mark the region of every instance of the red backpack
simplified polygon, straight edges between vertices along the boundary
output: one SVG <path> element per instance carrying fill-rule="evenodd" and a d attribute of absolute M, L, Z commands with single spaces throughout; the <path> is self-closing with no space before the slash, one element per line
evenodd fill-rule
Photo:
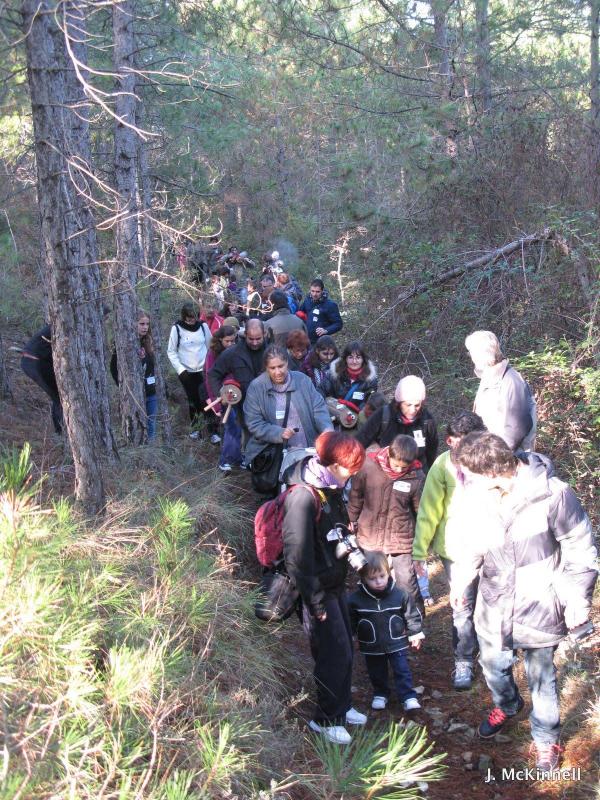
<path fill-rule="evenodd" d="M 284 505 L 287 495 L 299 486 L 302 486 L 310 491 L 317 505 L 317 523 L 320 518 L 322 510 L 321 497 L 319 491 L 303 484 L 295 484 L 275 498 L 264 503 L 257 511 L 254 522 L 255 543 L 258 560 L 263 567 L 272 567 L 282 555 L 283 549 L 283 531 Z"/>

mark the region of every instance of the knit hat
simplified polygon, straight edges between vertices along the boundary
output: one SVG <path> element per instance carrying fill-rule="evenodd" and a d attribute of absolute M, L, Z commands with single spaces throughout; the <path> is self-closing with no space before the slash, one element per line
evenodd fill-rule
<path fill-rule="evenodd" d="M 426 388 L 424 382 L 420 377 L 413 375 L 409 375 L 402 378 L 398 383 L 395 390 L 395 400 L 400 403 L 409 399 L 413 401 L 424 401 L 426 397 Z"/>
<path fill-rule="evenodd" d="M 223 324 L 225 326 L 229 326 L 234 327 L 238 332 L 240 329 L 240 323 L 238 319 L 235 317 L 231 316 L 224 319 Z"/>

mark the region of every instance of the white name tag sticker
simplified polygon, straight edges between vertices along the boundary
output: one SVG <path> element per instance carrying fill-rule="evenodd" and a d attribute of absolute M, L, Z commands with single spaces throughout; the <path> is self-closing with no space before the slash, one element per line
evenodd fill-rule
<path fill-rule="evenodd" d="M 339 535 L 337 530 L 336 529 L 332 529 L 327 533 L 326 537 L 327 541 L 336 541 L 339 539 Z"/>
<path fill-rule="evenodd" d="M 149 385 L 154 385 L 156 382 L 156 377 L 154 376 L 148 376 L 150 377 L 146 378 L 146 384 Z"/>
<path fill-rule="evenodd" d="M 360 391 L 356 391 L 352 394 L 353 399 L 360 400 L 364 400 L 365 393 Z"/>
<path fill-rule="evenodd" d="M 276 419 L 279 420 L 283 420 L 285 417 L 285 410 L 283 409 L 279 410 L 276 410 Z"/>
<path fill-rule="evenodd" d="M 317 315 L 316 316 L 320 315 L 320 310 L 318 309 L 313 309 L 313 315 Z"/>
<path fill-rule="evenodd" d="M 393 487 L 394 490 L 407 493 L 410 492 L 411 486 L 409 482 L 399 480 L 394 482 Z"/>
<path fill-rule="evenodd" d="M 420 447 L 424 447 L 426 444 L 424 435 L 422 431 L 423 430 L 414 430 L 413 432 L 413 436 L 419 448 Z"/>

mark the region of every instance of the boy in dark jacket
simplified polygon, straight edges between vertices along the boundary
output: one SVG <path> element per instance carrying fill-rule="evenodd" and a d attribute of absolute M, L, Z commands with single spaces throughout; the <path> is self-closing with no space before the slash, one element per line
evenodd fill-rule
<path fill-rule="evenodd" d="M 409 645 L 418 650 L 424 637 L 421 626 L 422 617 L 407 593 L 395 586 L 386 555 L 379 551 L 365 552 L 367 563 L 360 572 L 362 582 L 359 589 L 348 597 L 352 629 L 357 635 L 360 650 L 364 654 L 368 673 L 374 690 L 372 708 L 378 710 L 385 709 L 389 698 L 388 662 L 392 668 L 397 692 L 406 712 L 420 708 L 413 686 L 412 677 L 406 654 Z"/>

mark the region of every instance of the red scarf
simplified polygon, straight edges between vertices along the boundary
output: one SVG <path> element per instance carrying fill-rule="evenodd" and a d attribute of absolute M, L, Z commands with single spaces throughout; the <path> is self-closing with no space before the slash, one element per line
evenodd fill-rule
<path fill-rule="evenodd" d="M 352 382 L 358 381 L 361 377 L 364 368 L 361 367 L 357 369 L 351 369 L 348 367 L 346 367 L 346 371 L 348 376 Z"/>
<path fill-rule="evenodd" d="M 368 452 L 367 456 L 377 463 L 387 476 L 394 480 L 397 480 L 401 478 L 411 471 L 419 469 L 423 466 L 420 461 L 416 459 L 407 467 L 399 473 L 391 468 L 389 458 L 389 446 L 376 451 Z"/>

